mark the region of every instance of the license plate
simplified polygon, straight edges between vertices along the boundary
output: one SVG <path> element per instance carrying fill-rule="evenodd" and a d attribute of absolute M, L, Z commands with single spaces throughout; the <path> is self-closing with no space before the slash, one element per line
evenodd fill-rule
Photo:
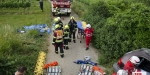
<path fill-rule="evenodd" d="M 64 7 L 64 5 L 59 6 L 62 7 Z"/>
<path fill-rule="evenodd" d="M 65 10 L 60 10 L 60 12 L 65 12 Z"/>

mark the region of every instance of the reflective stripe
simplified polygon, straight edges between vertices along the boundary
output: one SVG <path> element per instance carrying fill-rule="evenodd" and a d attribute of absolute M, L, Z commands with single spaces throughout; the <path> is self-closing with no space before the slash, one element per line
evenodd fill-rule
<path fill-rule="evenodd" d="M 92 32 L 91 34 L 86 34 L 86 36 L 92 36 Z"/>
<path fill-rule="evenodd" d="M 69 34 L 69 32 L 64 32 L 64 34 Z"/>
<path fill-rule="evenodd" d="M 62 42 L 64 40 L 57 40 L 54 42 Z"/>
<path fill-rule="evenodd" d="M 64 39 L 70 39 L 69 36 L 68 37 L 64 37 Z"/>
<path fill-rule="evenodd" d="M 60 55 L 64 55 L 64 53 L 60 53 Z"/>

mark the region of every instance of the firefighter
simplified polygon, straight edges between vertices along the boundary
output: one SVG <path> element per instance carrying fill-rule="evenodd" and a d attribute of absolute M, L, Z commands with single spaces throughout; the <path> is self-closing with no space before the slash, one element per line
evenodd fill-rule
<path fill-rule="evenodd" d="M 89 43 L 90 43 L 92 39 L 92 35 L 94 31 L 93 28 L 92 29 L 90 24 L 87 24 L 86 27 L 85 31 L 84 29 L 85 36 L 86 46 L 86 50 L 90 49 L 89 48 Z"/>
<path fill-rule="evenodd" d="M 70 41 L 71 43 L 72 36 L 73 34 L 73 42 L 76 43 L 75 35 L 77 28 L 77 22 L 75 21 L 73 15 L 70 19 L 69 23 L 68 23 L 70 31 Z"/>
<path fill-rule="evenodd" d="M 68 25 L 65 25 L 64 32 L 64 38 L 63 36 L 64 40 L 64 49 L 68 50 L 69 49 L 68 45 L 70 32 L 69 27 Z"/>
<path fill-rule="evenodd" d="M 53 42 L 52 43 L 55 47 L 55 53 L 58 54 L 58 46 L 60 50 L 60 55 L 63 59 L 64 55 L 63 46 L 63 32 L 58 24 L 55 25 L 54 36 L 53 34 L 54 38 L 53 36 Z"/>
<path fill-rule="evenodd" d="M 57 7 L 55 8 L 56 10 L 57 15 L 61 18 L 61 13 L 59 8 Z"/>
<path fill-rule="evenodd" d="M 54 19 L 55 26 L 57 24 L 59 24 L 60 27 L 63 31 L 63 23 L 60 19 L 60 17 L 58 17 Z"/>
<path fill-rule="evenodd" d="M 57 17 L 58 20 L 57 25 L 58 23 L 63 31 L 63 22 L 62 22 L 60 17 Z"/>

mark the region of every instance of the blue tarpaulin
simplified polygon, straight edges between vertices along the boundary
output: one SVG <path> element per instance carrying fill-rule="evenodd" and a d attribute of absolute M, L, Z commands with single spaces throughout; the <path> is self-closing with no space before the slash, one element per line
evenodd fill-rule
<path fill-rule="evenodd" d="M 40 31 L 39 32 L 43 33 L 44 32 L 48 32 L 46 33 L 50 34 L 50 28 L 46 25 L 48 24 L 37 24 L 39 25 L 34 25 L 26 26 L 22 27 L 26 30 L 24 31 L 32 30 L 36 29 Z"/>
<path fill-rule="evenodd" d="M 84 29 L 81 22 L 77 22 L 77 27 L 80 29 L 84 30 Z"/>

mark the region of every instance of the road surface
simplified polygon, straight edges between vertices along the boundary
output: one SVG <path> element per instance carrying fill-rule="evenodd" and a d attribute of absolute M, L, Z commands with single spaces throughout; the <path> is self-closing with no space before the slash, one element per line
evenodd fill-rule
<path fill-rule="evenodd" d="M 79 60 L 83 60 L 85 56 L 89 56 L 91 57 L 91 61 L 96 62 L 98 61 L 98 57 L 99 53 L 96 49 L 90 46 L 89 49 L 90 50 L 85 50 L 86 46 L 85 45 L 85 38 L 82 43 L 80 43 L 80 39 L 77 39 L 76 37 L 76 43 L 71 42 L 69 45 L 69 50 L 65 50 L 64 48 L 64 58 L 62 58 L 61 59 L 60 54 L 56 54 L 55 51 L 54 46 L 52 44 L 53 34 L 50 34 L 49 37 L 49 42 L 50 46 L 48 48 L 48 52 L 46 57 L 46 61 L 45 64 L 55 61 L 57 61 L 59 66 L 61 66 L 62 70 L 62 71 L 61 75 L 77 75 L 79 71 L 80 67 L 80 65 L 78 64 L 73 63 L 74 61 Z M 66 16 L 62 16 L 62 18 L 61 18 L 63 23 L 65 24 L 69 24 L 68 23 L 70 19 L 71 16 L 75 16 L 74 17 L 76 21 L 80 21 L 78 15 L 73 12 L 72 13 L 70 16 L 70 17 Z M 103 67 L 99 65 L 100 67 L 104 69 Z M 55 18 L 54 16 L 53 18 Z"/>

